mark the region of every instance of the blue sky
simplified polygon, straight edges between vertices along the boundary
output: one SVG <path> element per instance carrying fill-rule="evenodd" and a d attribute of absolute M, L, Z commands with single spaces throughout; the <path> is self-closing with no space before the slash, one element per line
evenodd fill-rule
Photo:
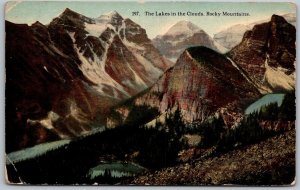
<path fill-rule="evenodd" d="M 278 14 L 295 13 L 296 9 L 295 5 L 290 3 L 224 3 L 188 2 L 148 2 L 144 3 L 130 2 L 52 2 L 23 1 L 21 2 L 8 2 L 5 9 L 6 16 L 5 14 L 5 19 L 15 23 L 24 23 L 31 24 L 37 21 L 39 21 L 44 24 L 48 24 L 51 20 L 59 15 L 65 8 L 69 8 L 86 16 L 94 18 L 99 16 L 102 14 L 115 10 L 125 18 L 129 18 L 139 24 L 146 29 L 147 33 L 150 38 L 154 38 L 157 34 L 162 34 L 175 23 L 181 20 L 187 20 L 193 22 L 212 36 L 219 31 L 234 24 L 243 23 L 250 23 L 259 20 L 270 18 L 272 14 Z M 207 11 L 212 12 L 221 12 L 225 11 L 232 12 L 245 12 L 251 14 L 248 17 L 226 16 L 215 17 L 199 16 L 145 16 L 144 11 L 155 12 L 179 12 L 177 11 L 186 12 L 188 11 L 196 13 L 201 12 L 205 14 Z M 132 16 L 132 12 L 136 11 L 140 11 L 140 16 Z"/>

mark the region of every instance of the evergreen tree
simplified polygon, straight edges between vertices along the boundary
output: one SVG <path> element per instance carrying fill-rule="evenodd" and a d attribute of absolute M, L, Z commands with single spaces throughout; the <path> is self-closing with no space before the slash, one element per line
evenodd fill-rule
<path fill-rule="evenodd" d="M 224 134 L 224 121 L 222 117 L 218 116 L 219 117 L 214 117 L 200 124 L 198 132 L 198 134 L 202 137 L 201 142 L 199 145 L 201 147 L 205 148 L 210 147 L 216 145 L 219 141 L 221 138 L 223 132 Z"/>
<path fill-rule="evenodd" d="M 259 112 L 255 112 L 251 114 L 251 117 L 254 117 L 261 120 L 271 120 L 273 121 L 278 119 L 278 116 L 279 110 L 277 102 L 273 103 L 271 103 L 268 105 L 262 107 Z"/>
<path fill-rule="evenodd" d="M 166 127 L 167 127 L 170 134 L 175 138 L 180 138 L 185 132 L 185 126 L 184 122 L 182 118 L 181 112 L 179 108 L 177 108 L 174 113 L 169 115 L 170 116 L 166 116 L 165 121 Z"/>
<path fill-rule="evenodd" d="M 284 99 L 279 109 L 279 119 L 287 121 L 295 121 L 296 119 L 296 106 L 295 102 L 296 100 L 295 93 L 294 91 L 285 95 Z"/>

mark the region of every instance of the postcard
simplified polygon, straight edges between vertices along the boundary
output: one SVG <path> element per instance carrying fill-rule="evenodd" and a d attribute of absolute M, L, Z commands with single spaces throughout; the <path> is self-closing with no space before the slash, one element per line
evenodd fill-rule
<path fill-rule="evenodd" d="M 5 104 L 5 130 L 6 180 L 7 184 L 37 185 L 208 185 L 290 186 L 295 184 L 296 135 L 295 131 L 296 109 L 295 103 L 296 63 L 296 5 L 291 3 L 280 3 L 170 2 L 99 2 L 9 1 L 5 7 L 5 61 L 6 73 Z"/>

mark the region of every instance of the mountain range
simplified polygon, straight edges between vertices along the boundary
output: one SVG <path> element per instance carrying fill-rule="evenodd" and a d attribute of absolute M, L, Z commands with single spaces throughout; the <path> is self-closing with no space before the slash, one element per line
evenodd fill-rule
<path fill-rule="evenodd" d="M 6 136 L 7 152 L 49 141 L 81 136 L 95 130 L 103 130 L 107 127 L 113 127 L 124 124 L 132 117 L 144 118 L 135 124 L 154 126 L 156 121 L 163 122 L 171 114 L 179 110 L 185 123 L 203 122 L 213 118 L 222 118 L 229 129 L 243 118 L 245 107 L 265 93 L 291 91 L 295 89 L 295 62 L 296 52 L 295 48 L 296 32 L 295 27 L 288 23 L 282 16 L 273 15 L 270 21 L 258 24 L 244 34 L 241 42 L 226 54 L 222 54 L 225 50 L 200 28 L 190 22 L 181 21 L 176 24 L 163 36 L 158 36 L 151 42 L 143 28 L 129 19 L 125 19 L 115 11 L 96 18 L 90 18 L 67 9 L 47 25 L 37 22 L 29 26 L 25 24 L 16 24 L 6 21 Z"/>

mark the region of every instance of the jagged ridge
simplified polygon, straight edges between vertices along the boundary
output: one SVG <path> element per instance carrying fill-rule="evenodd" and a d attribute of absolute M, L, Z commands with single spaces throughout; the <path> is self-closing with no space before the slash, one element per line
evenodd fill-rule
<path fill-rule="evenodd" d="M 51 140 L 79 136 L 92 130 L 94 123 L 98 126 L 104 123 L 105 114 L 111 106 L 118 102 L 134 95 L 153 84 L 169 65 L 153 46 L 144 29 L 129 19 L 123 19 L 116 11 L 107 15 L 103 15 L 98 18 L 89 18 L 67 8 L 64 12 L 54 19 L 46 26 L 38 22 L 31 25 L 20 25 L 6 22 L 6 45 L 7 87 L 6 91 L 7 101 L 7 138 L 11 141 L 7 143 L 9 151 Z M 13 94 L 23 94 L 23 97 L 17 97 Z"/>

